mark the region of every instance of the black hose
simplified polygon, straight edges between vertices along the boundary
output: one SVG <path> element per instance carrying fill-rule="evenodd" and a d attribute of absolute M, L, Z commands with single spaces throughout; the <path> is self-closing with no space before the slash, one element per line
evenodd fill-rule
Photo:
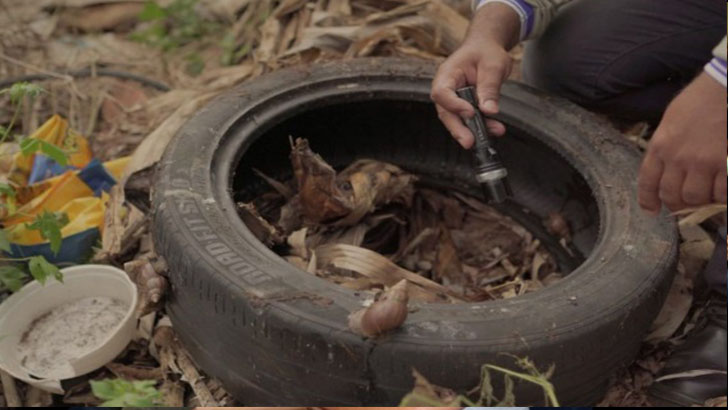
<path fill-rule="evenodd" d="M 98 68 L 93 71 L 90 67 L 73 71 L 61 74 L 70 76 L 74 78 L 81 78 L 95 76 L 102 76 L 113 77 L 132 80 L 161 91 L 169 91 L 170 87 L 163 83 L 134 74 L 126 72 L 102 68 Z M 59 79 L 55 76 L 50 74 L 31 74 L 8 78 L 0 80 L 0 89 L 8 87 L 17 82 L 27 82 L 40 81 L 52 79 Z"/>

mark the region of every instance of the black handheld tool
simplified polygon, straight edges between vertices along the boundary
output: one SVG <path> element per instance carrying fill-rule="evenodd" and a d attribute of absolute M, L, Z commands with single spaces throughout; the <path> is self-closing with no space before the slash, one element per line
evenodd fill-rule
<path fill-rule="evenodd" d="M 475 114 L 472 118 L 463 120 L 474 136 L 474 145 L 472 149 L 474 154 L 476 178 L 481 185 L 485 198 L 487 202 L 502 203 L 508 197 L 512 196 L 512 192 L 507 179 L 508 172 L 501 162 L 498 154 L 493 148 L 486 128 L 484 119 L 478 107 L 476 92 L 474 86 L 468 86 L 456 90 L 457 95 L 472 105 L 475 109 Z"/>

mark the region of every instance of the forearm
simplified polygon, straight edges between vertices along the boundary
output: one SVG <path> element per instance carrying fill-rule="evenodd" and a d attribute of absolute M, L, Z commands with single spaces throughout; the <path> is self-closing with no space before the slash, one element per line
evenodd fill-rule
<path fill-rule="evenodd" d="M 520 26 L 520 21 L 519 17 L 515 11 L 507 5 L 497 2 L 493 2 L 484 5 L 477 10 L 471 22 L 464 43 L 475 43 L 487 41 L 491 41 L 503 47 L 504 49 L 509 50 L 519 42 Z"/>

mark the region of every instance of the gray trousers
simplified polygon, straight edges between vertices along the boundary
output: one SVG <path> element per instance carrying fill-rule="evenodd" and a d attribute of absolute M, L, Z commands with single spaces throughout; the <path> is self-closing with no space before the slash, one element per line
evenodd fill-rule
<path fill-rule="evenodd" d="M 678 92 L 698 74 L 712 57 L 712 50 L 726 34 L 726 3 L 721 0 L 576 0 L 562 9 L 541 38 L 526 43 L 523 65 L 523 76 L 525 81 L 537 87 L 565 97 L 591 110 L 627 120 L 648 120 L 654 123 L 658 122 L 666 106 Z"/>

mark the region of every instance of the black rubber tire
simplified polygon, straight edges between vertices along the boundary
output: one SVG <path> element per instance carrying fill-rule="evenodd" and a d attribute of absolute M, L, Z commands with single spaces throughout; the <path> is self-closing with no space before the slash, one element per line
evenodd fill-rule
<path fill-rule="evenodd" d="M 504 84 L 500 118 L 511 127 L 521 128 L 562 157 L 584 177 L 598 206 L 599 232 L 584 263 L 560 282 L 541 291 L 506 300 L 464 305 L 428 304 L 411 313 L 402 328 L 377 340 L 365 339 L 347 330 L 347 314 L 360 308 L 364 297 L 294 268 L 258 241 L 238 218 L 231 194 L 233 175 L 243 154 L 264 131 L 294 114 L 323 104 L 379 98 L 427 102 L 435 66 L 418 60 L 366 59 L 284 70 L 253 80 L 217 98 L 189 120 L 170 144 L 160 165 L 153 195 L 155 245 L 169 263 L 171 291 L 167 309 L 179 336 L 203 370 L 221 380 L 229 391 L 247 405 L 395 405 L 413 386 L 412 369 L 417 369 L 432 382 L 464 392 L 478 384 L 481 364 L 492 363 L 513 368 L 513 360 L 500 353 L 528 356 L 543 369 L 553 362 L 556 369 L 553 380 L 562 405 L 591 405 L 602 397 L 609 376 L 621 365 L 633 360 L 670 287 L 677 258 L 677 227 L 667 213 L 652 219 L 641 212 L 635 198 L 639 153 L 605 123 L 571 103 L 539 93 L 521 84 Z M 542 404 L 543 393 L 532 385 L 518 383 L 515 396 L 521 405 Z M 447 160 L 458 164 L 461 173 L 468 169 L 464 154 Z M 451 143 L 440 129 L 440 140 Z"/>

